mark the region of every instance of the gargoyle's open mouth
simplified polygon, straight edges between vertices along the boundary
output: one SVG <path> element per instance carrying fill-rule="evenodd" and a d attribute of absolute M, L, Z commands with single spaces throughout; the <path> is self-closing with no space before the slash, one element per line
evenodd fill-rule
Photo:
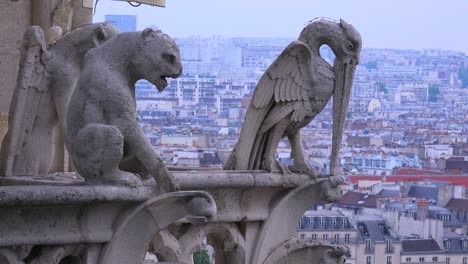
<path fill-rule="evenodd" d="M 168 76 L 161 76 L 160 78 L 161 82 L 164 86 L 165 88 L 168 84 L 168 82 L 166 78 L 170 77 Z"/>
<path fill-rule="evenodd" d="M 162 91 L 168 84 L 167 78 L 172 78 L 174 79 L 178 77 L 180 75 L 178 74 L 173 74 L 169 75 L 162 75 L 158 78 L 154 84 L 155 84 L 159 91 Z"/>

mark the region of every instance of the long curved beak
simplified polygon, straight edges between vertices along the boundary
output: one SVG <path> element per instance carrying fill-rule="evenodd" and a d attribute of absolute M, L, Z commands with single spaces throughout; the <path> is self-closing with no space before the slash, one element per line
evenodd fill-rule
<path fill-rule="evenodd" d="M 336 58 L 334 63 L 335 83 L 333 94 L 333 125 L 332 148 L 330 163 L 330 174 L 336 176 L 338 173 L 340 164 L 338 155 L 340 150 L 348 106 L 356 68 L 357 60 L 344 60 Z"/>

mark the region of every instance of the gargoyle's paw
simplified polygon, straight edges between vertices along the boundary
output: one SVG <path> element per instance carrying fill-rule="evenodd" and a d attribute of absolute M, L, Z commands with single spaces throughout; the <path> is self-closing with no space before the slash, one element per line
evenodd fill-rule
<path fill-rule="evenodd" d="M 105 175 L 102 180 L 106 183 L 114 185 L 123 185 L 134 186 L 138 186 L 143 184 L 139 177 L 135 174 L 127 172 L 121 171 L 120 172 L 113 174 Z"/>

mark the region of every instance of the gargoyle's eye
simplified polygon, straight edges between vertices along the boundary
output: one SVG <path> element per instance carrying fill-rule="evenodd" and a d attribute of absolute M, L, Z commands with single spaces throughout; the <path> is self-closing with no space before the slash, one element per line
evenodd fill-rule
<path fill-rule="evenodd" d="M 350 51 L 354 51 L 354 46 L 352 44 L 348 44 L 347 49 Z"/>
<path fill-rule="evenodd" d="M 163 54 L 162 57 L 167 61 L 171 63 L 173 63 L 175 60 L 175 56 L 171 54 Z"/>

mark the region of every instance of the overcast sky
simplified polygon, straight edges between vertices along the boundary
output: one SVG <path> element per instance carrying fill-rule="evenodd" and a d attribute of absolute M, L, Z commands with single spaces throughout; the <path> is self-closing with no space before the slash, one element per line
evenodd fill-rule
<path fill-rule="evenodd" d="M 413 49 L 430 48 L 450 49 L 468 52 L 468 0 L 311 0 L 167 0 L 166 8 L 161 8 L 142 5 L 136 8 L 132 7 L 127 3 L 108 0 L 99 0 L 94 18 L 95 22 L 104 21 L 104 14 L 130 14 L 137 15 L 137 28 L 141 30 L 149 26 L 154 25 L 172 37 L 185 37 L 193 35 L 210 36 L 215 35 L 257 37 L 289 37 L 296 38 L 306 23 L 316 17 L 342 18 L 349 23 L 353 24 L 362 36 L 364 47 Z"/>

